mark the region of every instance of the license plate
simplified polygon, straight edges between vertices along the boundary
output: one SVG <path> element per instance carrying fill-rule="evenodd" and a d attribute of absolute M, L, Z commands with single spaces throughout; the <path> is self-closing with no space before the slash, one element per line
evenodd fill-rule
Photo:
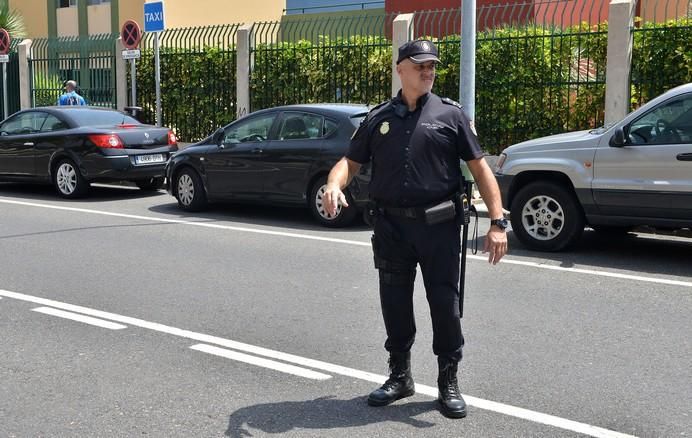
<path fill-rule="evenodd" d="M 146 155 L 139 155 L 135 156 L 135 160 L 136 164 L 148 164 L 161 163 L 165 162 L 165 158 L 163 154 L 150 154 Z"/>

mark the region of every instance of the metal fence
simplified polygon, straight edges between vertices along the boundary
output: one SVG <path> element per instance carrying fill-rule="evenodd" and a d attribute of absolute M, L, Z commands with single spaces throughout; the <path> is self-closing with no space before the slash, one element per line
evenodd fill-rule
<path fill-rule="evenodd" d="M 632 104 L 635 108 L 667 90 L 681 84 L 692 82 L 692 0 L 638 0 L 636 11 L 635 26 L 633 30 L 634 42 L 631 77 Z"/>
<path fill-rule="evenodd" d="M 366 13 L 354 16 L 316 18 L 297 21 L 267 22 L 257 23 L 254 28 L 251 54 L 254 66 L 251 73 L 251 111 L 281 104 L 329 102 L 379 103 L 391 95 L 391 40 L 385 35 L 394 18 L 395 14 Z"/>
<path fill-rule="evenodd" d="M 114 41 L 118 36 L 111 34 L 101 34 L 87 37 L 68 37 L 35 39 L 32 43 L 32 56 L 29 60 L 29 69 L 31 81 L 32 106 L 42 106 L 55 105 L 59 97 L 63 92 L 63 83 L 67 80 L 75 80 L 79 87 L 79 92 L 90 105 L 116 108 L 115 51 Z"/>
<path fill-rule="evenodd" d="M 236 111 L 236 56 L 235 43 L 238 24 L 216 26 L 172 29 L 161 32 L 159 36 L 160 58 L 162 124 L 173 129 L 180 140 L 189 142 L 201 139 L 211 134 L 217 128 L 235 119 Z M 137 62 L 137 105 L 143 108 L 141 120 L 147 123 L 154 123 L 156 114 L 154 58 L 154 34 L 145 34 L 140 46 L 142 56 Z"/>
<path fill-rule="evenodd" d="M 607 37 L 607 9 L 601 1 L 584 2 L 580 5 L 554 0 L 536 2 L 515 2 L 510 5 L 495 5 L 481 8 L 478 13 L 476 101 L 476 122 L 483 145 L 489 150 L 497 151 L 510 144 L 536 137 L 572 130 L 592 128 L 603 123 Z M 448 86 L 457 81 L 459 76 L 452 76 Z"/>
<path fill-rule="evenodd" d="M 9 54 L 9 61 L 6 65 L 7 85 L 5 88 L 0 75 L 0 105 L 4 105 L 5 98 L 4 93 L 4 89 L 7 88 L 7 108 L 3 108 L 4 112 L 0 114 L 0 116 L 5 115 L 9 116 L 20 109 L 19 70 L 19 64 L 18 60 L 17 45 L 23 40 L 17 39 L 12 41 Z"/>

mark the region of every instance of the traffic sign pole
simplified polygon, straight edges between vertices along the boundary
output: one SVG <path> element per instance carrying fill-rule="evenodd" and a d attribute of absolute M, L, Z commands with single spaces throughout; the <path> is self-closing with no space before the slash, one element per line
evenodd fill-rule
<path fill-rule="evenodd" d="M 123 58 L 130 59 L 131 81 L 131 106 L 136 106 L 136 60 L 139 56 L 139 50 L 137 49 L 141 41 L 142 33 L 140 26 L 135 20 L 127 20 L 123 25 L 121 31 L 121 38 L 127 50 L 123 51 Z"/>
<path fill-rule="evenodd" d="M 154 41 L 155 45 L 155 76 L 156 98 L 156 126 L 162 126 L 161 100 L 160 79 L 160 68 L 159 45 L 159 32 L 156 32 Z"/>
<path fill-rule="evenodd" d="M 2 63 L 2 67 L 3 89 L 3 120 L 9 116 L 8 111 L 8 107 L 7 84 L 7 63 Z"/>
<path fill-rule="evenodd" d="M 162 123 L 161 104 L 160 75 L 160 60 L 159 33 L 165 29 L 164 12 L 164 1 L 151 1 L 144 3 L 144 20 L 145 26 L 144 30 L 147 32 L 151 31 L 155 33 L 155 37 L 154 41 L 155 47 L 155 77 L 156 99 L 156 125 L 160 127 Z"/>
<path fill-rule="evenodd" d="M 7 30 L 3 28 L 0 28 L 0 54 L 3 57 L 2 62 L 2 69 L 3 91 L 3 119 L 7 118 L 9 114 L 8 106 L 7 79 L 7 63 L 9 59 L 8 53 L 9 53 L 11 42 L 11 38 Z"/>
<path fill-rule="evenodd" d="M 136 106 L 136 95 L 137 97 L 136 89 L 137 85 L 136 84 L 136 59 L 131 59 L 130 61 L 131 79 L 131 106 Z"/>

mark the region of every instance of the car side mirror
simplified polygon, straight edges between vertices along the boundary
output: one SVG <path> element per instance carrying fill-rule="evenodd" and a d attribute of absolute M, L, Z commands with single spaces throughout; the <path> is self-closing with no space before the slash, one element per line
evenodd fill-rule
<path fill-rule="evenodd" d="M 214 133 L 212 136 L 212 143 L 217 145 L 218 146 L 222 146 L 222 142 L 224 137 L 224 129 L 222 128 L 218 128 Z"/>
<path fill-rule="evenodd" d="M 623 127 L 619 127 L 615 129 L 614 133 L 609 142 L 610 147 L 623 147 L 625 144 L 625 133 Z"/>

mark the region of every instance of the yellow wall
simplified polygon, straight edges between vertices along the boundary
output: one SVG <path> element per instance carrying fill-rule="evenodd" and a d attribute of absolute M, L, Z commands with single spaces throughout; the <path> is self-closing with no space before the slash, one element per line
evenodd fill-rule
<path fill-rule="evenodd" d="M 88 22 L 88 34 L 92 35 L 95 34 L 111 33 L 111 5 L 107 3 L 104 4 L 87 6 Z"/>
<path fill-rule="evenodd" d="M 143 0 L 119 0 L 119 27 L 116 32 L 120 32 L 121 28 L 125 21 L 130 20 L 136 21 L 143 30 L 144 25 L 143 14 Z M 165 0 L 164 5 L 168 4 Z"/>
<path fill-rule="evenodd" d="M 174 28 L 223 24 L 248 23 L 259 21 L 280 21 L 287 0 L 198 0 L 194 1 L 186 0 L 165 0 L 164 4 L 165 10 L 166 28 Z"/>
<path fill-rule="evenodd" d="M 78 15 L 78 9 L 75 7 L 68 8 L 57 8 L 57 37 L 75 36 L 79 36 Z"/>
<path fill-rule="evenodd" d="M 16 10 L 21 14 L 24 19 L 27 33 L 27 37 L 32 38 L 48 37 L 48 25 L 47 4 L 46 0 L 9 0 L 9 8 Z"/>

